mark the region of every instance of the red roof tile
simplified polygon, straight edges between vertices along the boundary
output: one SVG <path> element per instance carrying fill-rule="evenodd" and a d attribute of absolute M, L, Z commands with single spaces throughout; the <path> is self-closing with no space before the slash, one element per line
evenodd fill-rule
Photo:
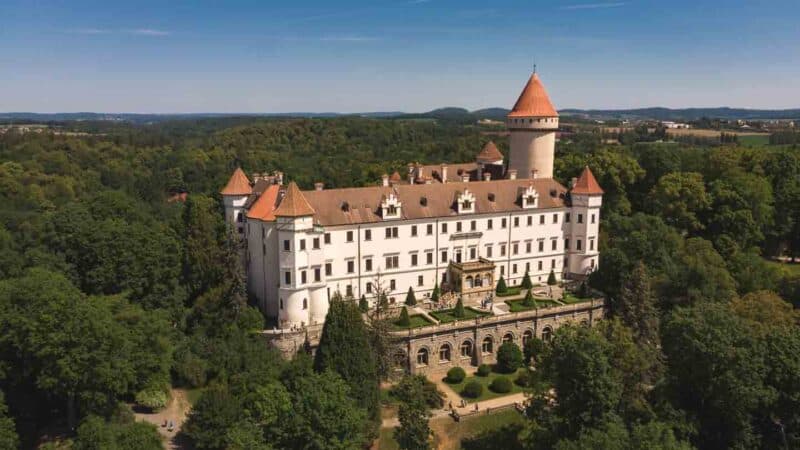
<path fill-rule="evenodd" d="M 477 157 L 477 160 L 483 162 L 492 162 L 504 159 L 503 155 L 497 148 L 493 141 L 488 141 L 485 145 Z"/>
<path fill-rule="evenodd" d="M 277 204 L 277 200 L 280 189 L 280 185 L 272 184 L 264 191 L 252 205 L 248 211 L 247 216 L 248 219 L 256 219 L 264 221 L 272 221 L 276 219 L 274 214 Z"/>
<path fill-rule="evenodd" d="M 508 116 L 511 117 L 557 117 L 558 113 L 553 106 L 544 87 L 537 74 L 534 72 L 526 85 Z"/>
<path fill-rule="evenodd" d="M 604 192 L 591 171 L 588 166 L 586 166 L 575 184 L 571 190 L 571 194 L 603 194 Z"/>
<path fill-rule="evenodd" d="M 223 195 L 248 195 L 252 193 L 252 188 L 249 180 L 241 168 L 237 167 L 225 187 L 219 192 Z"/>
<path fill-rule="evenodd" d="M 291 217 L 314 215 L 315 211 L 308 202 L 300 190 L 295 182 L 291 182 L 288 186 L 285 194 L 278 207 L 274 212 L 274 216 Z"/>

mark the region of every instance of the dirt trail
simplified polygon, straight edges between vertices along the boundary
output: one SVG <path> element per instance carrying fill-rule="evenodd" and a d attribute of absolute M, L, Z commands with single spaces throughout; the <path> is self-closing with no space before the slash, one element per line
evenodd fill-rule
<path fill-rule="evenodd" d="M 173 389 L 171 392 L 171 399 L 166 408 L 155 413 L 135 413 L 136 420 L 146 421 L 157 426 L 159 432 L 164 439 L 164 443 L 165 449 L 171 450 L 184 448 L 176 437 L 188 415 L 191 405 L 187 399 L 185 390 L 181 389 Z M 174 425 L 172 432 L 168 431 L 167 427 L 162 427 L 165 421 L 169 422 L 171 420 Z"/>

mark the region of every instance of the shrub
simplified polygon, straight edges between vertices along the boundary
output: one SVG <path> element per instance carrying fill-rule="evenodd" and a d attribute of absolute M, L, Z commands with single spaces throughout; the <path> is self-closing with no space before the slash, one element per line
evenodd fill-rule
<path fill-rule="evenodd" d="M 152 410 L 159 410 L 167 406 L 168 396 L 163 388 L 155 385 L 145 386 L 145 388 L 137 393 L 136 392 L 135 399 L 136 403 Z"/>
<path fill-rule="evenodd" d="M 362 313 L 366 313 L 369 309 L 369 305 L 365 295 L 362 294 L 361 298 L 359 300 L 359 309 Z"/>
<path fill-rule="evenodd" d="M 503 276 L 501 275 L 500 279 L 498 281 L 496 288 L 496 294 L 503 294 L 507 292 L 508 288 L 505 281 Z"/>
<path fill-rule="evenodd" d="M 412 306 L 416 305 L 417 301 L 416 302 L 415 294 L 413 290 L 413 287 L 410 286 L 408 290 L 408 291 L 405 302 L 407 306 Z"/>
<path fill-rule="evenodd" d="M 466 378 L 466 373 L 463 368 L 459 367 L 452 367 L 447 373 L 446 382 L 456 384 L 461 382 Z"/>
<path fill-rule="evenodd" d="M 461 298 L 459 298 L 455 306 L 453 311 L 453 315 L 458 318 L 463 318 L 465 314 L 464 309 L 463 303 Z"/>
<path fill-rule="evenodd" d="M 589 298 L 591 296 L 588 284 L 584 281 L 583 281 L 580 286 L 578 293 L 579 298 Z"/>
<path fill-rule="evenodd" d="M 553 286 L 551 285 L 556 285 L 557 283 L 556 277 L 553 269 L 551 269 L 551 271 L 548 277 L 547 284 Z"/>
<path fill-rule="evenodd" d="M 410 325 L 410 320 L 408 312 L 406 307 L 403 307 L 400 314 L 398 321 L 397 320 L 397 325 L 401 326 L 406 327 Z"/>
<path fill-rule="evenodd" d="M 522 303 L 524 306 L 529 307 L 535 307 L 536 305 L 535 301 L 532 294 L 531 290 L 528 290 L 528 291 Z"/>
<path fill-rule="evenodd" d="M 431 300 L 432 302 L 437 303 L 438 303 L 440 296 L 440 289 L 438 283 L 439 282 L 436 282 L 432 293 Z"/>
<path fill-rule="evenodd" d="M 470 381 L 472 382 L 467 383 L 462 392 L 462 395 L 471 398 L 476 398 L 480 397 L 483 392 L 483 386 L 479 382 L 475 381 Z"/>
<path fill-rule="evenodd" d="M 483 377 L 484 377 L 488 376 L 491 372 L 491 367 L 486 364 L 482 364 L 478 367 L 477 371 L 477 375 Z"/>
<path fill-rule="evenodd" d="M 533 381 L 534 373 L 530 370 L 526 370 L 521 372 L 517 378 L 516 377 L 515 382 L 518 386 L 525 387 L 529 387 L 533 385 Z"/>
<path fill-rule="evenodd" d="M 499 372 L 506 373 L 514 373 L 523 363 L 523 354 L 519 347 L 515 343 L 509 342 L 505 342 L 499 348 L 497 354 L 497 367 Z"/>
<path fill-rule="evenodd" d="M 543 354 L 547 350 L 546 343 L 542 340 L 538 338 L 534 337 L 526 342 L 524 346 L 524 361 L 525 365 L 536 364 L 541 361 Z"/>
<path fill-rule="evenodd" d="M 526 270 L 522 281 L 520 286 L 524 289 L 531 289 L 533 286 L 529 274 L 530 273 Z"/>
<path fill-rule="evenodd" d="M 443 394 L 437 388 L 435 384 L 422 375 L 404 376 L 398 384 L 391 388 L 390 395 L 399 401 L 407 403 L 422 399 L 429 408 L 441 408 L 444 404 Z M 411 396 L 417 396 L 417 398 L 409 397 Z"/>
<path fill-rule="evenodd" d="M 499 376 L 493 380 L 489 387 L 493 392 L 500 393 L 509 393 L 512 389 L 512 384 L 508 377 L 503 376 Z"/>

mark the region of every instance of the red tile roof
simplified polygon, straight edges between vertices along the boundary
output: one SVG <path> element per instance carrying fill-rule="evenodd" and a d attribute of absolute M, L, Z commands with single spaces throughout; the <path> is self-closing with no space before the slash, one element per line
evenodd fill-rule
<path fill-rule="evenodd" d="M 526 85 L 508 116 L 509 117 L 557 117 L 558 113 L 553 106 L 543 85 L 539 78 L 537 73 L 534 72 Z"/>
<path fill-rule="evenodd" d="M 274 214 L 277 204 L 278 195 L 280 190 L 280 185 L 272 184 L 266 189 L 250 207 L 247 214 L 247 219 L 256 219 L 264 221 L 272 221 L 276 219 Z"/>
<path fill-rule="evenodd" d="M 586 166 L 575 184 L 571 190 L 571 194 L 603 194 L 604 192 L 591 171 L 588 166 Z"/>
<path fill-rule="evenodd" d="M 219 192 L 223 195 L 248 195 L 252 193 L 252 188 L 249 180 L 241 168 L 237 167 L 225 187 Z"/>
<path fill-rule="evenodd" d="M 505 159 L 503 155 L 497 148 L 493 141 L 488 141 L 485 145 L 477 157 L 477 160 L 483 162 L 491 162 L 500 160 Z"/>
<path fill-rule="evenodd" d="M 315 211 L 308 202 L 300 190 L 295 182 L 291 182 L 287 188 L 285 194 L 278 207 L 274 212 L 274 216 L 291 217 L 314 215 Z"/>

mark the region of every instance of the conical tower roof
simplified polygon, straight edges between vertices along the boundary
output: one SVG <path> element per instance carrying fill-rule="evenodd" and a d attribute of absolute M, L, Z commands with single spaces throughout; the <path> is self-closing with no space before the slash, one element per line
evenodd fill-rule
<path fill-rule="evenodd" d="M 603 194 L 604 192 L 591 171 L 587 165 L 571 190 L 571 194 L 582 194 L 586 195 L 599 194 Z"/>
<path fill-rule="evenodd" d="M 249 180 L 241 168 L 237 167 L 224 188 L 219 192 L 223 195 L 250 195 L 252 192 L 252 188 Z"/>
<path fill-rule="evenodd" d="M 503 155 L 497 148 L 493 141 L 488 141 L 484 146 L 480 153 L 478 154 L 477 159 L 479 161 L 484 161 L 491 162 L 500 160 L 505 159 Z"/>
<path fill-rule="evenodd" d="M 275 216 L 290 217 L 294 217 L 314 215 L 315 211 L 302 193 L 295 182 L 291 182 L 288 186 L 285 194 L 278 207 L 273 213 Z"/>
<path fill-rule="evenodd" d="M 543 85 L 536 72 L 534 72 L 527 83 L 514 106 L 507 117 L 557 117 L 558 113 L 553 106 Z"/>

